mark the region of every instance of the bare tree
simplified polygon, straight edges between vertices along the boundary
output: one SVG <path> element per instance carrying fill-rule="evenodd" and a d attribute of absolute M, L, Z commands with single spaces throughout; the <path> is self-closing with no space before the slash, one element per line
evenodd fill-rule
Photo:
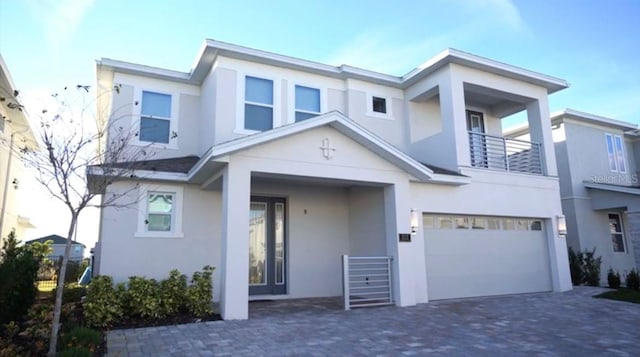
<path fill-rule="evenodd" d="M 139 200 L 138 194 L 130 195 L 138 190 L 134 184 L 127 191 L 108 195 L 104 194 L 108 186 L 116 180 L 135 179 L 135 171 L 142 160 L 148 160 L 147 147 L 132 146 L 131 142 L 138 135 L 137 128 L 133 128 L 127 115 L 116 117 L 110 116 L 96 116 L 91 110 L 94 106 L 94 99 L 88 102 L 84 99 L 92 92 L 89 86 L 78 85 L 74 88 L 66 88 L 61 95 L 57 94 L 52 95 L 54 110 L 44 109 L 37 114 L 40 118 L 39 128 L 34 129 L 41 148 L 36 150 L 25 147 L 18 152 L 26 166 L 34 169 L 36 180 L 53 196 L 67 207 L 70 217 L 67 234 L 67 240 L 58 279 L 48 355 L 55 357 L 60 323 L 62 300 L 66 273 L 72 242 L 77 226 L 80 213 L 87 207 L 116 207 L 132 205 Z M 118 95 L 121 88 L 117 85 L 106 93 L 100 93 L 96 97 L 109 94 Z M 89 173 L 100 173 L 91 177 L 91 185 L 89 181 Z M 108 118 L 108 120 L 97 120 L 100 118 Z M 130 106 L 138 105 L 131 102 Z"/>

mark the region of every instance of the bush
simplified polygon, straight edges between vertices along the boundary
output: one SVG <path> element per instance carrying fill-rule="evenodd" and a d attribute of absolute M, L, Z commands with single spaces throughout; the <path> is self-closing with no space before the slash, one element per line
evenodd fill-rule
<path fill-rule="evenodd" d="M 569 262 L 572 284 L 575 286 L 582 284 L 584 276 L 583 268 L 584 256 L 582 252 L 576 252 L 569 246 Z"/>
<path fill-rule="evenodd" d="M 611 267 L 608 271 L 607 278 L 608 282 L 608 286 L 613 289 L 617 289 L 620 287 L 621 283 L 621 278 L 619 273 L 614 271 Z"/>
<path fill-rule="evenodd" d="M 216 269 L 208 265 L 204 267 L 202 272 L 194 272 L 192 279 L 192 285 L 187 288 L 187 301 L 186 301 L 188 310 L 194 315 L 200 317 L 206 316 L 213 313 L 212 304 L 212 272 Z"/>
<path fill-rule="evenodd" d="M 91 352 L 95 351 L 102 342 L 102 335 L 100 331 L 85 327 L 76 327 L 61 335 L 61 350 L 76 349 L 85 349 Z"/>
<path fill-rule="evenodd" d="M 86 299 L 83 305 L 84 309 L 83 313 L 86 321 L 89 326 L 98 327 L 108 327 L 118 320 L 122 317 L 122 307 L 113 286 L 113 282 L 111 276 L 99 276 L 94 278 L 88 286 L 87 291 Z"/>
<path fill-rule="evenodd" d="M 590 286 L 598 286 L 600 285 L 601 257 L 595 257 L 595 253 L 596 249 L 595 248 L 591 251 L 584 251 L 584 263 L 583 267 L 584 277 L 584 283 Z"/>
<path fill-rule="evenodd" d="M 161 297 L 159 285 L 155 279 L 147 279 L 142 277 L 133 276 L 129 278 L 128 288 L 129 310 L 134 316 L 157 318 L 164 317 L 164 313 L 161 308 Z"/>
<path fill-rule="evenodd" d="M 640 276 L 638 272 L 634 269 L 633 269 L 627 274 L 626 279 L 626 287 L 633 290 L 640 290 Z"/>
<path fill-rule="evenodd" d="M 176 269 L 170 271 L 170 277 L 160 282 L 160 287 L 162 310 L 165 315 L 172 315 L 180 311 L 185 306 L 187 289 L 187 279 L 186 275 L 182 274 Z"/>
<path fill-rule="evenodd" d="M 3 245 L 1 255 L 2 260 L 0 263 L 0 321 L 9 321 L 22 319 L 34 302 L 37 294 L 37 289 L 35 283 L 37 279 L 37 274 L 40 261 L 34 256 L 29 248 L 24 246 L 18 247 L 19 241 L 16 237 L 13 230 L 8 236 Z"/>
<path fill-rule="evenodd" d="M 86 295 L 87 288 L 78 286 L 71 287 L 65 287 L 63 291 L 63 303 L 77 303 L 81 301 L 82 297 Z M 56 295 L 57 288 L 54 288 L 51 293 L 54 298 Z"/>

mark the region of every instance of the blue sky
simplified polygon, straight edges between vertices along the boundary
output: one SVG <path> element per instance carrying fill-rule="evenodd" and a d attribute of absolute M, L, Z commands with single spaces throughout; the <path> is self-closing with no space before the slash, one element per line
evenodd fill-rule
<path fill-rule="evenodd" d="M 0 5 L 0 50 L 10 70 L 17 87 L 25 93 L 50 93 L 68 85 L 95 83 L 95 59 L 105 57 L 188 72 L 204 39 L 209 38 L 333 65 L 346 64 L 395 75 L 403 75 L 447 47 L 451 47 L 567 80 L 572 87 L 550 96 L 550 110 L 555 111 L 566 107 L 640 124 L 640 0 L 524 1 L 492 0 L 450 0 L 386 1 L 369 0 L 313 1 L 269 1 L 157 0 L 153 1 L 103 0 L 1 0 Z"/>

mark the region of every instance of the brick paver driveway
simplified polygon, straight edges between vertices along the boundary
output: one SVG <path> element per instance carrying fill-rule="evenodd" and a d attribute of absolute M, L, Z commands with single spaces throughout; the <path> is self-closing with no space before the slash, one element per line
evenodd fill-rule
<path fill-rule="evenodd" d="M 434 302 L 406 308 L 388 307 L 341 311 L 332 300 L 311 300 L 282 303 L 251 303 L 251 319 L 244 321 L 220 321 L 174 326 L 112 331 L 108 335 L 108 356 L 115 356 L 288 356 L 355 356 L 438 355 L 479 356 L 549 355 L 583 356 L 602 355 L 638 356 L 640 352 L 640 305 L 590 297 L 604 289 L 597 288 L 578 288 L 568 293 L 550 293 Z"/>

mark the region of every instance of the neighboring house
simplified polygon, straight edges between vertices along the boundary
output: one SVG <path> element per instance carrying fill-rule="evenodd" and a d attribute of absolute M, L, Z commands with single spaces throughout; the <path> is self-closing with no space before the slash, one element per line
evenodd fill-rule
<path fill-rule="evenodd" d="M 27 218 L 19 212 L 19 198 L 18 191 L 23 178 L 24 170 L 24 165 L 18 154 L 20 148 L 27 146 L 34 147 L 36 142 L 33 131 L 30 127 L 16 88 L 2 56 L 0 56 L 0 246 L 9 233 L 14 229 L 18 239 L 24 240 L 23 232 L 27 229 L 33 227 Z"/>
<path fill-rule="evenodd" d="M 31 244 L 36 242 L 43 243 L 50 240 L 52 242 L 51 246 L 52 250 L 51 254 L 47 257 L 51 260 L 56 261 L 60 259 L 64 256 L 65 249 L 66 247 L 67 239 L 58 235 L 51 235 L 27 241 L 25 244 Z M 74 241 L 71 244 L 71 251 L 69 257 L 70 261 L 81 261 L 84 257 L 84 250 L 86 247 L 84 244 Z"/>
<path fill-rule="evenodd" d="M 608 268 L 611 268 L 623 274 L 633 268 L 640 269 L 640 183 L 638 175 L 640 152 L 640 138 L 637 125 L 575 110 L 567 109 L 551 115 L 555 148 L 559 172 L 563 211 L 566 217 L 568 245 L 577 251 L 591 250 L 596 249 L 596 255 L 602 257 L 601 280 L 605 285 Z M 507 135 L 525 137 L 528 132 L 526 128 L 510 130 Z"/>
<path fill-rule="evenodd" d="M 106 194 L 127 192 L 141 184 L 132 197 L 142 197 L 137 206 L 103 208 L 99 242 L 95 249 L 97 272 L 121 281 L 134 274 L 163 279 L 172 268 L 189 274 L 205 265 L 215 266 L 214 296 L 225 319 L 247 319 L 249 299 L 337 296 L 342 294 L 341 256 L 391 256 L 394 303 L 402 307 L 439 299 L 571 289 L 565 240 L 558 237 L 557 220 L 562 213 L 548 106 L 548 95 L 567 87 L 566 81 L 449 48 L 407 75 L 399 77 L 347 66 L 331 66 L 207 39 L 191 71 L 187 73 L 107 59 L 96 62 L 100 89 L 118 88 L 118 94 L 99 97 L 99 108 L 115 118 L 127 118 L 120 127 L 132 126 L 138 135 L 133 147 L 143 148 L 153 156 L 149 161 L 137 163 L 136 180 L 119 180 L 108 187 Z M 525 110 L 534 142 L 514 142 L 503 138 L 501 118 Z M 89 172 L 90 185 L 107 171 L 95 166 Z"/>

